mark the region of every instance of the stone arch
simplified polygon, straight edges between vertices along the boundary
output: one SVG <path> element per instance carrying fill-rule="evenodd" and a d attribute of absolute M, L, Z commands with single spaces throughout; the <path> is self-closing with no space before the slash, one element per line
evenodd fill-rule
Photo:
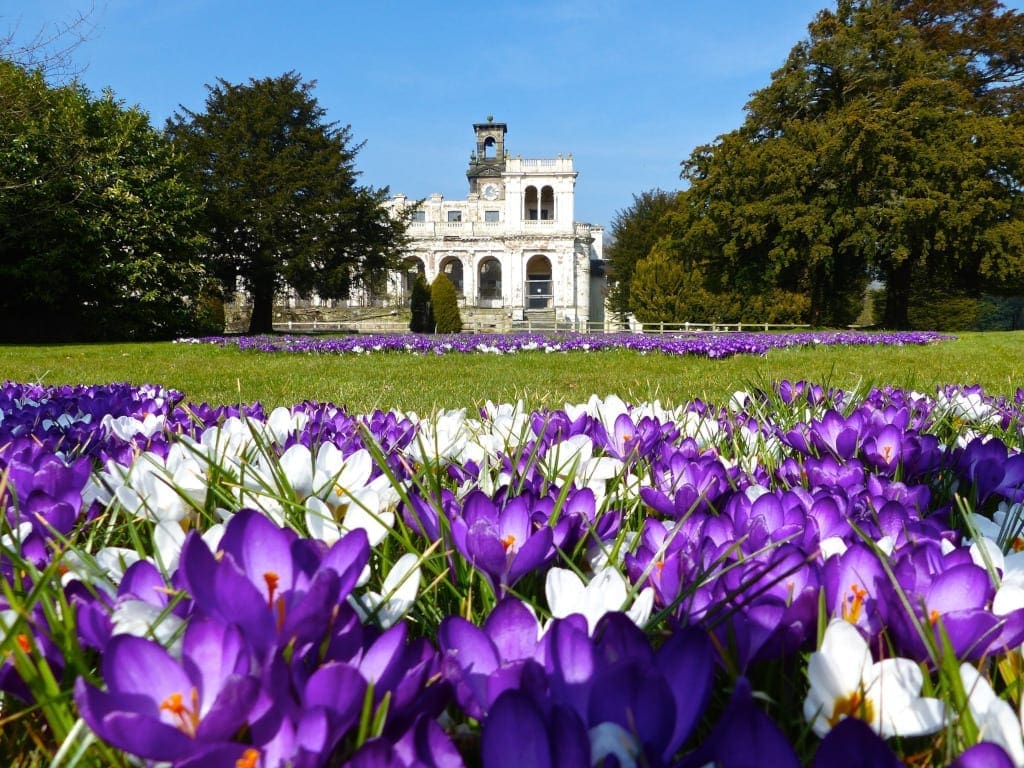
<path fill-rule="evenodd" d="M 539 218 L 539 197 L 537 187 L 530 185 L 524 189 L 524 200 L 523 215 L 524 219 L 535 220 Z"/>
<path fill-rule="evenodd" d="M 486 159 L 491 159 L 496 157 L 496 139 L 492 136 L 488 136 L 483 143 L 483 157 Z"/>
<path fill-rule="evenodd" d="M 527 260 L 525 294 L 527 298 L 527 309 L 544 309 L 552 307 L 553 293 L 552 268 L 550 259 L 542 254 L 535 254 Z"/>
<path fill-rule="evenodd" d="M 493 257 L 485 257 L 480 263 L 478 269 L 478 278 L 477 282 L 479 299 L 483 301 L 494 302 L 502 299 L 502 271 L 501 262 Z"/>
<path fill-rule="evenodd" d="M 544 185 L 540 192 L 539 217 L 541 220 L 555 219 L 555 204 L 553 187 L 549 185 Z"/>
<path fill-rule="evenodd" d="M 444 273 L 451 281 L 455 287 L 456 291 L 459 296 L 463 296 L 463 266 L 462 262 L 458 257 L 450 256 L 442 260 L 440 267 L 440 271 Z"/>

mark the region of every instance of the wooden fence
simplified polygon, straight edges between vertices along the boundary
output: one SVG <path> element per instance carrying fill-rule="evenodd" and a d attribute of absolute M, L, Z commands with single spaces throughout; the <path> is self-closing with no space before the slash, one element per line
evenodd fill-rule
<path fill-rule="evenodd" d="M 552 333 L 616 333 L 639 332 L 646 334 L 658 334 L 704 332 L 760 332 L 804 329 L 812 326 L 795 324 L 747 323 L 676 323 L 664 322 L 637 324 L 632 328 L 611 328 L 602 323 L 563 321 L 559 322 L 527 320 L 510 323 L 477 322 L 469 321 L 465 323 L 462 331 L 472 333 L 503 332 Z M 331 332 L 354 333 L 402 333 L 408 331 L 408 322 L 372 319 L 364 321 L 286 321 L 273 324 L 275 331 L 294 333 L 324 333 Z"/>

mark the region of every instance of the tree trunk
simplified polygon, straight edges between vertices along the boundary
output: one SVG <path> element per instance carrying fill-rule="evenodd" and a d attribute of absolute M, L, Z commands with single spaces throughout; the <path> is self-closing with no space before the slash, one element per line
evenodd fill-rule
<path fill-rule="evenodd" d="M 273 303 L 275 291 L 272 283 L 268 286 L 255 286 L 252 292 L 253 300 L 253 306 L 249 328 L 249 334 L 264 334 L 273 332 Z"/>
<path fill-rule="evenodd" d="M 886 301 L 883 325 L 888 328 L 895 330 L 904 330 L 909 328 L 909 318 L 908 313 L 912 274 L 912 260 L 908 258 L 889 271 L 885 281 L 886 293 Z"/>

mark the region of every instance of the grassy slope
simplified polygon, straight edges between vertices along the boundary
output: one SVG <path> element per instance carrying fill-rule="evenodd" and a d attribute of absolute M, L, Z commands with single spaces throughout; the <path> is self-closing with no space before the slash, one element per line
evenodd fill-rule
<path fill-rule="evenodd" d="M 779 379 L 805 379 L 846 388 L 883 383 L 930 391 L 938 384 L 981 384 L 992 394 L 1012 395 L 1017 387 L 1024 387 L 1024 332 L 962 334 L 958 340 L 924 347 L 802 349 L 773 352 L 763 358 L 747 356 L 716 360 L 638 354 L 626 351 L 583 354 L 450 355 L 431 357 L 401 355 L 325 356 L 245 353 L 208 346 L 176 345 L 170 343 L 25 347 L 0 347 L 0 380 L 48 383 L 103 383 L 119 381 L 160 384 L 184 391 L 191 401 L 218 403 L 262 401 L 267 406 L 288 405 L 307 399 L 345 404 L 353 412 L 395 407 L 425 413 L 434 408 L 474 407 L 489 399 L 498 402 L 525 398 L 531 407 L 585 401 L 590 395 L 614 393 L 633 401 L 656 398 L 672 405 L 697 397 L 722 404 L 731 392 Z"/>

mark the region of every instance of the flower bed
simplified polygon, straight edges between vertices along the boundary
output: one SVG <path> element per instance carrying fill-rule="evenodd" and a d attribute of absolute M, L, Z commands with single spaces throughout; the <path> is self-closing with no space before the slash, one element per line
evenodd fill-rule
<path fill-rule="evenodd" d="M 126 755 L 173 766 L 360 766 L 821 765 L 1024 765 L 1019 648 L 1024 640 L 1024 390 L 1009 401 L 959 386 L 924 395 L 890 388 L 849 394 L 783 381 L 771 392 L 737 393 L 726 406 L 627 404 L 614 397 L 533 413 L 516 404 L 488 405 L 480 412 L 349 414 L 332 405 L 307 403 L 278 410 L 186 404 L 180 394 L 159 388 L 0 386 L 0 498 L 6 511 L 0 558 L 4 738 L 55 752 L 58 764 L 128 765 Z"/>
<path fill-rule="evenodd" d="M 529 351 L 560 352 L 596 352 L 611 349 L 626 349 L 642 353 L 658 353 L 672 355 L 694 355 L 712 358 L 721 358 L 739 354 L 766 354 L 769 350 L 809 346 L 859 345 L 894 346 L 928 344 L 953 337 L 932 332 L 880 333 L 821 331 L 794 333 L 719 333 L 701 332 L 655 335 L 629 333 L 611 334 L 583 334 L 571 333 L 554 335 L 533 333 L 432 335 L 416 334 L 375 334 L 328 337 L 293 335 L 276 336 L 216 337 L 181 339 L 180 343 L 209 343 L 265 352 L 321 353 L 326 354 L 369 354 L 383 352 L 402 352 L 431 355 L 454 353 L 477 353 L 506 354 Z"/>

